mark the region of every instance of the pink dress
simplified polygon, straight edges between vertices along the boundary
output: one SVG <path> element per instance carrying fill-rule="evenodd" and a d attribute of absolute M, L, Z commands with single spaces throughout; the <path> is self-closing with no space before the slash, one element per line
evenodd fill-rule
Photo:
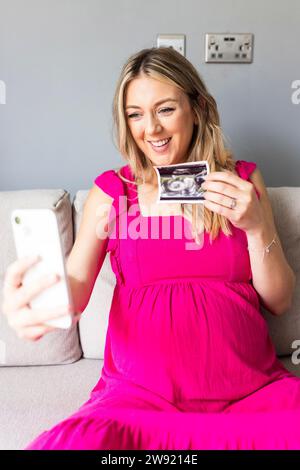
<path fill-rule="evenodd" d="M 137 201 L 135 186 L 130 183 L 124 183 L 112 169 L 96 177 L 95 183 L 115 199 L 113 206 L 120 218 L 120 193 L 128 197 L 128 224 L 117 229 L 117 237 L 111 236 L 107 245 L 117 282 L 115 287 L 110 313 L 106 339 L 104 363 L 99 381 L 91 392 L 90 398 L 73 414 L 34 439 L 25 449 L 104 449 L 182 450 L 197 449 L 300 449 L 300 379 L 290 373 L 278 360 L 268 332 L 268 327 L 261 313 L 258 295 L 251 282 L 251 269 L 245 232 L 232 226 L 233 236 L 226 237 L 221 230 L 218 237 L 209 245 L 209 234 L 205 233 L 204 245 L 200 250 L 186 249 L 187 236 L 174 237 L 174 226 L 186 220 L 181 215 L 145 217 L 129 210 Z M 152 224 L 162 230 L 162 223 L 170 222 L 170 237 L 127 237 L 130 221 L 137 227 L 137 220 L 142 234 Z M 246 180 L 256 167 L 256 163 L 240 160 L 236 162 L 237 175 Z M 128 165 L 122 167 L 122 174 L 132 182 L 133 177 Z"/>

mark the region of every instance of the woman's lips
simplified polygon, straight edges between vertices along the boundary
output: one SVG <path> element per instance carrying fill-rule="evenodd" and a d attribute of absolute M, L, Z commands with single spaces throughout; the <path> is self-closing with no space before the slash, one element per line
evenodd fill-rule
<path fill-rule="evenodd" d="M 165 144 L 159 147 L 154 146 L 150 141 L 149 144 L 150 144 L 152 149 L 157 153 L 162 153 L 166 151 L 166 149 L 167 151 L 171 140 L 171 137 L 168 142 Z"/>

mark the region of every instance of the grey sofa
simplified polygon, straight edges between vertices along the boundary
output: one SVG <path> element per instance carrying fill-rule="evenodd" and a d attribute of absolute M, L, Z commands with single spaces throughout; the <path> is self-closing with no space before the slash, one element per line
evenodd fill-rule
<path fill-rule="evenodd" d="M 107 255 L 93 290 L 89 303 L 82 316 L 80 322 L 69 330 L 55 330 L 36 342 L 20 339 L 8 325 L 5 317 L 0 311 L 0 376 L 1 380 L 0 395 L 0 449 L 22 449 L 41 432 L 51 427 L 77 410 L 89 397 L 90 392 L 99 379 L 102 370 L 106 331 L 115 280 L 110 264 L 109 255 Z M 287 368 L 300 377 L 300 367 L 297 352 L 297 340 L 300 340 L 300 275 L 299 271 L 300 259 L 300 188 L 283 187 L 268 189 L 278 230 L 288 261 L 297 275 L 297 286 L 292 307 L 283 316 L 275 317 L 269 312 L 262 308 L 261 312 L 268 323 L 270 334 L 280 359 Z M 0 287 L 2 296 L 3 277 L 7 267 L 16 257 L 9 220 L 10 212 L 16 208 L 51 208 L 56 212 L 66 257 L 70 252 L 80 223 L 82 211 L 88 191 L 84 190 L 78 191 L 72 202 L 68 191 L 62 190 L 37 190 L 13 191 L 0 192 L 0 238 L 1 242 L 0 263 Z"/>

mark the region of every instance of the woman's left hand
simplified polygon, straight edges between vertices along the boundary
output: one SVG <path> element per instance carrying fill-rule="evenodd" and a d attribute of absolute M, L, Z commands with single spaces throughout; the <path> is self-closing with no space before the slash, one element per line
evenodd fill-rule
<path fill-rule="evenodd" d="M 204 183 L 200 186 L 207 191 L 204 192 L 204 206 L 213 211 L 229 219 L 234 226 L 247 232 L 254 231 L 260 228 L 263 224 L 265 219 L 262 206 L 258 197 L 256 194 L 254 185 L 231 172 L 226 170 L 221 172 L 212 172 L 207 175 Z M 236 202 L 235 207 L 231 208 L 233 198 Z"/>

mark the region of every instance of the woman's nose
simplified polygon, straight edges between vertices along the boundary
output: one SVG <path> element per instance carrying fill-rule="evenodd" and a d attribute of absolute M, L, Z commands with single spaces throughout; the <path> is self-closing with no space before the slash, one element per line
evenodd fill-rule
<path fill-rule="evenodd" d="M 161 132 L 162 128 L 161 123 L 160 123 L 158 118 L 154 116 L 150 116 L 147 120 L 145 126 L 145 132 L 149 135 L 151 136 L 152 132 L 153 133 Z"/>

